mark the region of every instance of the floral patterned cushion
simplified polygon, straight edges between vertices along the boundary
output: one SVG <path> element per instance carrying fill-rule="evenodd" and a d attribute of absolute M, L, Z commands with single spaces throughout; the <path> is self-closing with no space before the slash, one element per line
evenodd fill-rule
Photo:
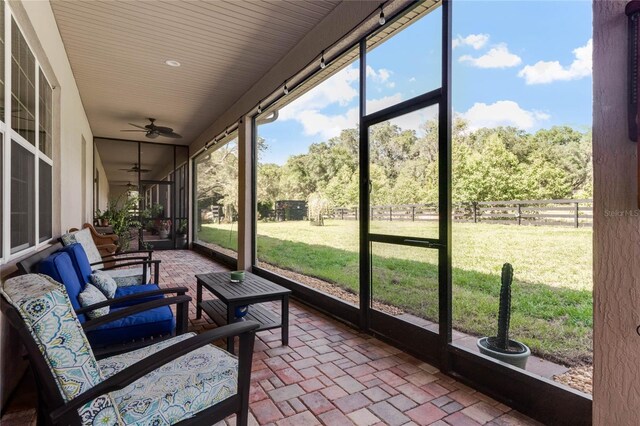
<path fill-rule="evenodd" d="M 80 324 L 73 310 L 63 285 L 44 275 L 36 274 L 28 274 L 9 279 L 0 285 L 0 291 L 10 304 L 17 310 L 43 355 L 52 373 L 64 401 L 69 401 L 101 382 L 103 378 L 98 365 Z M 83 425 L 116 425 L 123 424 L 111 394 L 105 394 L 89 402 L 78 410 Z"/>
<path fill-rule="evenodd" d="M 115 281 L 118 287 L 132 286 L 134 285 L 147 284 L 143 282 L 143 267 L 131 267 L 133 268 L 128 268 L 109 270 L 103 272 L 107 274 L 112 277 Z M 151 275 L 151 271 L 149 267 L 147 270 L 147 276 L 148 278 L 147 283 L 150 282 Z"/>
<path fill-rule="evenodd" d="M 85 228 L 81 230 L 71 233 L 64 234 L 61 238 L 63 245 L 66 246 L 76 242 L 81 244 L 85 252 L 90 263 L 93 264 L 101 261 L 102 258 L 88 228 Z M 100 263 L 92 266 L 96 269 L 101 269 L 105 266 Z"/>
<path fill-rule="evenodd" d="M 94 286 L 100 290 L 106 297 L 110 299 L 114 297 L 118 286 L 116 282 L 109 274 L 104 271 L 97 270 L 90 275 L 90 279 Z"/>
<path fill-rule="evenodd" d="M 237 379 L 238 363 L 237 358 L 213 345 L 208 345 L 179 358 L 144 376 L 124 389 L 111 393 L 126 424 L 169 425 L 194 416 L 198 412 L 211 406 L 237 393 Z M 194 336 L 194 333 L 188 333 L 139 350 L 103 359 L 98 362 L 103 376 L 108 377 L 162 349 Z"/>
<path fill-rule="evenodd" d="M 77 243 L 76 236 L 75 238 L 75 233 L 66 233 L 61 236 L 61 240 L 63 245 L 66 246 L 76 243 Z"/>
<path fill-rule="evenodd" d="M 94 304 L 108 300 L 103 293 L 97 288 L 91 284 L 87 284 L 82 292 L 78 295 L 78 299 L 82 307 L 87 307 Z M 108 305 L 105 307 L 99 308 L 92 311 L 87 312 L 86 314 L 89 318 L 94 319 L 102 316 L 108 314 L 110 310 Z"/>

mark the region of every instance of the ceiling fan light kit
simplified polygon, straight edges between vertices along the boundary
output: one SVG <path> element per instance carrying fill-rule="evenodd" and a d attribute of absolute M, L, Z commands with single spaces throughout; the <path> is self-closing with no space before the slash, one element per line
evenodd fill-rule
<path fill-rule="evenodd" d="M 145 132 L 145 135 L 147 138 L 154 139 L 160 136 L 177 139 L 182 138 L 182 136 L 174 132 L 172 128 L 161 126 L 155 125 L 155 118 L 147 118 L 151 123 L 144 126 L 145 127 L 132 123 L 127 123 L 141 130 L 131 130 L 133 129 L 122 130 L 120 131 L 127 132 Z"/>

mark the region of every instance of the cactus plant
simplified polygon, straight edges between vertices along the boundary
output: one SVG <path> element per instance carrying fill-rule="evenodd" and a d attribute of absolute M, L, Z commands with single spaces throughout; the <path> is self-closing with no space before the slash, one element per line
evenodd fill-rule
<path fill-rule="evenodd" d="M 513 279 L 513 268 L 511 264 L 505 263 L 502 268 L 498 323 L 498 329 L 497 336 L 488 339 L 489 347 L 495 350 L 505 351 L 509 351 L 509 330 L 511 311 L 511 286 Z"/>
<path fill-rule="evenodd" d="M 499 311 L 498 316 L 498 331 L 496 336 L 492 337 L 483 337 L 477 340 L 477 347 L 481 353 L 523 369 L 525 369 L 528 358 L 530 354 L 530 349 L 523 343 L 509 339 L 509 331 L 511 311 L 511 287 L 513 279 L 513 268 L 511 264 L 505 263 L 502 268 Z"/>

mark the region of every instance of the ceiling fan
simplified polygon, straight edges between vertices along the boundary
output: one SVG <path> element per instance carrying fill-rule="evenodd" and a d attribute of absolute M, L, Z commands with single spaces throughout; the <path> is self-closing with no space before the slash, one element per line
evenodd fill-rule
<path fill-rule="evenodd" d="M 131 168 L 127 169 L 118 169 L 121 171 L 125 171 L 129 173 L 138 173 L 138 172 L 142 173 L 146 173 L 151 171 L 150 169 L 146 169 L 142 168 L 139 167 L 138 163 L 134 163 L 134 164 Z"/>
<path fill-rule="evenodd" d="M 133 184 L 130 181 L 126 184 L 121 184 L 116 186 L 126 187 L 128 192 L 138 188 L 138 186 Z"/>
<path fill-rule="evenodd" d="M 144 126 L 145 127 L 131 123 L 127 123 L 130 125 L 138 128 L 141 130 L 126 129 L 128 130 L 120 130 L 123 132 L 145 132 L 145 136 L 152 139 L 161 136 L 172 138 L 182 138 L 182 136 L 174 132 L 172 128 L 160 126 L 155 126 L 155 118 L 147 118 L 151 123 Z"/>

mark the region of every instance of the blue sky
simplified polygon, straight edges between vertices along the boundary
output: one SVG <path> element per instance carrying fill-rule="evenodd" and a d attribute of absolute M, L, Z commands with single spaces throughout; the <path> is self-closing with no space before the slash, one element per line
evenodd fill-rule
<path fill-rule="evenodd" d="M 567 125 L 583 130 L 591 126 L 592 97 L 591 58 L 592 15 L 590 1 L 457 1 L 453 11 L 453 104 L 454 112 L 468 120 L 472 128 L 514 125 L 530 131 L 557 125 Z M 269 148 L 260 161 L 283 164 L 290 155 L 305 153 L 311 143 L 324 141 L 357 124 L 358 86 L 357 61 L 281 110 L 280 119 L 274 123 L 258 127 L 259 135 L 266 139 Z M 438 9 L 370 52 L 367 57 L 367 113 L 372 112 L 440 86 L 440 47 L 441 15 Z M 400 127 L 419 130 L 419 123 L 434 116 L 435 108 L 395 121 Z"/>

